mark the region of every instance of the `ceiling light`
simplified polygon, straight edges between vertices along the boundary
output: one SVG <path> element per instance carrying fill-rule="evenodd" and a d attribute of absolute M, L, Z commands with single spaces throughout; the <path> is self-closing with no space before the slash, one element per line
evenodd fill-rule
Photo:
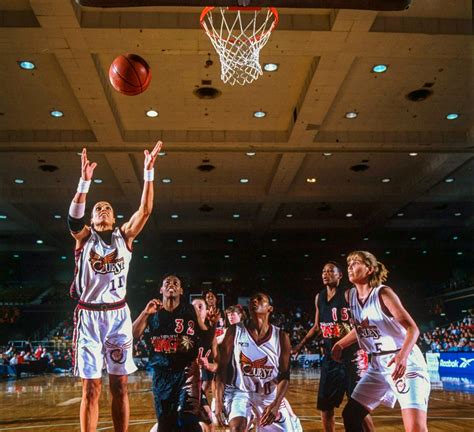
<path fill-rule="evenodd" d="M 271 241 L 273 242 L 277 242 L 277 239 L 276 238 L 272 238 Z"/>
<path fill-rule="evenodd" d="M 462 215 L 462 213 L 461 212 L 457 212 L 453 214 L 455 215 L 454 216 L 458 217 Z"/>
<path fill-rule="evenodd" d="M 177 239 L 177 243 L 183 243 L 183 239 Z"/>
<path fill-rule="evenodd" d="M 452 240 L 458 240 L 458 236 L 454 236 L 453 235 Z"/>
<path fill-rule="evenodd" d="M 354 111 L 352 112 L 346 112 L 345 114 L 345 118 L 348 119 L 353 119 L 357 118 L 358 114 L 358 113 Z"/>
<path fill-rule="evenodd" d="M 353 216 L 353 214 L 351 213 L 346 213 L 346 215 L 345 216 L 349 218 Z"/>
<path fill-rule="evenodd" d="M 103 180 L 99 178 L 97 178 L 93 180 L 95 182 L 93 183 L 99 184 L 103 183 Z"/>
<path fill-rule="evenodd" d="M 277 70 L 278 70 L 279 65 L 274 63 L 266 63 L 265 65 L 264 63 L 263 69 L 268 72 L 273 72 Z"/>
<path fill-rule="evenodd" d="M 146 112 L 146 116 L 150 118 L 153 118 L 158 117 L 159 114 L 158 111 L 151 109 L 147 111 Z"/>
<path fill-rule="evenodd" d="M 404 213 L 400 212 L 398 213 L 397 214 L 398 217 L 403 217 L 404 215 Z"/>
<path fill-rule="evenodd" d="M 306 179 L 307 183 L 314 183 L 316 182 L 316 178 L 308 178 Z"/>
<path fill-rule="evenodd" d="M 60 118 L 64 116 L 64 113 L 62 111 L 58 110 L 54 110 L 50 111 L 50 113 L 51 117 Z"/>
<path fill-rule="evenodd" d="M 117 218 L 119 219 L 123 219 L 124 217 L 125 216 L 121 214 L 117 214 Z"/>
<path fill-rule="evenodd" d="M 186 259 L 188 257 L 185 255 L 181 255 L 182 260 L 183 259 Z"/>
<path fill-rule="evenodd" d="M 441 314 L 440 312 L 440 316 L 444 317 L 445 315 L 446 317 L 446 313 L 442 312 Z"/>
<path fill-rule="evenodd" d="M 387 71 L 388 67 L 387 65 L 383 64 L 378 64 L 380 65 L 376 65 L 372 68 L 372 72 L 377 73 L 383 73 Z"/>
<path fill-rule="evenodd" d="M 451 178 L 447 178 L 444 180 L 446 183 L 450 183 L 454 182 L 455 179 L 450 177 Z"/>
<path fill-rule="evenodd" d="M 162 151 L 158 153 L 158 156 L 162 157 L 166 156 L 167 153 L 163 151 Z"/>
<path fill-rule="evenodd" d="M 368 237 L 364 237 L 363 239 L 364 241 L 368 241 L 370 239 Z"/>
<path fill-rule="evenodd" d="M 416 236 L 415 238 L 414 236 L 409 239 L 413 241 L 416 240 Z"/>
<path fill-rule="evenodd" d="M 326 240 L 325 236 L 324 238 L 323 236 L 320 240 L 321 242 L 325 242 Z"/>
<path fill-rule="evenodd" d="M 332 156 L 332 153 L 327 152 L 322 154 L 324 155 L 322 156 L 328 157 Z"/>
<path fill-rule="evenodd" d="M 304 254 L 304 257 L 307 258 L 309 257 L 309 254 Z"/>
<path fill-rule="evenodd" d="M 385 251 L 385 254 L 388 255 L 392 252 L 390 251 Z"/>
<path fill-rule="evenodd" d="M 23 60 L 17 62 L 20 68 L 26 70 L 32 70 L 36 68 L 36 66 L 33 62 L 25 60 Z"/>
<path fill-rule="evenodd" d="M 383 183 L 388 183 L 392 180 L 389 178 L 384 178 L 380 181 Z"/>
<path fill-rule="evenodd" d="M 238 219 L 236 218 L 240 218 L 240 214 L 233 214 L 233 216 L 231 217 Z"/>
<path fill-rule="evenodd" d="M 63 217 L 61 215 L 57 214 L 55 214 L 54 217 L 54 219 L 60 219 Z"/>
<path fill-rule="evenodd" d="M 287 219 L 288 218 L 292 218 L 293 216 L 293 214 L 286 214 Z"/>
<path fill-rule="evenodd" d="M 459 114 L 457 113 L 450 113 L 446 115 L 446 119 L 449 120 L 455 120 L 459 118 Z"/>
<path fill-rule="evenodd" d="M 172 180 L 169 178 L 164 178 L 160 181 L 163 181 L 161 182 L 167 184 L 171 183 Z"/>
<path fill-rule="evenodd" d="M 43 240 L 38 239 L 37 241 L 36 239 L 36 243 L 39 244 L 43 244 L 44 243 Z"/>
<path fill-rule="evenodd" d="M 138 241 L 140 240 L 136 239 L 132 241 L 134 242 L 132 243 L 136 243 L 135 244 L 140 242 Z"/>
<path fill-rule="evenodd" d="M 172 219 L 176 219 L 180 216 L 177 214 L 171 214 L 170 218 L 171 217 Z"/>
<path fill-rule="evenodd" d="M 254 152 L 246 152 L 246 155 L 250 157 L 252 157 L 256 155 L 256 153 Z"/>
<path fill-rule="evenodd" d="M 148 259 L 150 257 L 148 255 L 144 255 L 143 257 L 144 259 Z"/>
<path fill-rule="evenodd" d="M 65 260 L 68 258 L 65 256 L 61 256 L 61 260 Z"/>
<path fill-rule="evenodd" d="M 241 178 L 239 181 L 241 182 L 239 183 L 245 184 L 249 182 L 249 179 L 245 178 Z"/>
<path fill-rule="evenodd" d="M 463 255 L 463 252 L 462 251 L 458 251 L 457 254 L 458 256 Z"/>
<path fill-rule="evenodd" d="M 267 258 L 267 255 L 266 254 L 262 254 L 261 257 L 263 258 Z"/>
<path fill-rule="evenodd" d="M 341 257 L 345 257 L 347 255 L 345 253 L 341 253 L 340 255 Z"/>
<path fill-rule="evenodd" d="M 229 243 L 233 243 L 234 241 L 234 239 L 232 238 L 228 238 L 227 241 Z"/>
<path fill-rule="evenodd" d="M 230 255 L 226 255 L 228 254 L 224 255 L 224 258 L 227 259 L 231 256 Z"/>
<path fill-rule="evenodd" d="M 253 116 L 256 118 L 264 118 L 266 116 L 266 112 L 262 111 L 257 111 L 253 113 Z"/>
<path fill-rule="evenodd" d="M 0 220 L 6 220 L 8 218 L 7 215 L 0 214 Z"/>
<path fill-rule="evenodd" d="M 423 254 L 427 254 L 428 251 L 427 250 L 423 250 L 422 253 Z"/>
<path fill-rule="evenodd" d="M 13 258 L 19 258 L 19 254 L 15 254 L 14 253 Z"/>
<path fill-rule="evenodd" d="M 24 182 L 24 180 L 20 178 L 18 178 L 13 181 L 17 184 L 23 184 Z"/>
<path fill-rule="evenodd" d="M 408 156 L 414 157 L 418 156 L 418 153 L 414 152 L 412 152 L 408 154 L 410 155 Z"/>

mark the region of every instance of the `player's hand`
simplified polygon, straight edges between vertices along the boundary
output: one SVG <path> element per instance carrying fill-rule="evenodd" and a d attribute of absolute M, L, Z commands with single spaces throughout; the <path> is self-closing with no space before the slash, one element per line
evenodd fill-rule
<path fill-rule="evenodd" d="M 198 362 L 199 366 L 205 368 L 203 369 L 209 370 L 209 357 L 211 353 L 211 350 L 208 350 L 206 354 L 203 356 L 198 357 Z"/>
<path fill-rule="evenodd" d="M 337 362 L 342 363 L 342 355 L 343 349 L 339 343 L 335 343 L 331 351 L 331 355 L 334 361 L 335 360 Z"/>
<path fill-rule="evenodd" d="M 146 148 L 144 151 L 145 158 L 144 165 L 144 169 L 146 170 L 150 170 L 153 168 L 156 158 L 158 154 L 161 150 L 163 144 L 162 141 L 158 141 L 155 146 L 151 152 L 151 154 Z"/>
<path fill-rule="evenodd" d="M 214 412 L 219 425 L 222 426 L 226 426 L 226 420 L 223 409 L 223 405 L 221 400 L 216 399 Z"/>
<path fill-rule="evenodd" d="M 97 165 L 98 164 L 94 162 L 92 163 L 88 160 L 87 156 L 87 152 L 86 148 L 83 148 L 81 156 L 81 178 L 86 181 L 90 181 L 91 180 L 93 176 L 93 172 Z"/>
<path fill-rule="evenodd" d="M 393 380 L 397 380 L 403 377 L 406 371 L 407 362 L 407 358 L 399 352 L 388 362 L 387 367 L 389 367 L 395 363 L 395 367 L 391 375 L 393 379 Z"/>
<path fill-rule="evenodd" d="M 301 343 L 299 343 L 291 350 L 291 354 L 294 355 L 294 359 L 295 361 L 298 357 L 303 346 Z"/>
<path fill-rule="evenodd" d="M 264 409 L 260 422 L 259 421 L 260 426 L 264 427 L 271 424 L 276 420 L 279 418 L 279 407 L 277 404 L 273 403 L 269 405 Z"/>
<path fill-rule="evenodd" d="M 209 308 L 209 309 L 207 313 L 207 319 L 211 326 L 214 327 L 216 326 L 218 322 L 221 319 L 221 315 L 220 311 L 219 311 L 214 308 Z"/>
<path fill-rule="evenodd" d="M 151 315 L 159 311 L 162 307 L 162 303 L 160 300 L 156 299 L 153 299 L 149 301 L 144 310 L 145 313 L 149 315 Z"/>

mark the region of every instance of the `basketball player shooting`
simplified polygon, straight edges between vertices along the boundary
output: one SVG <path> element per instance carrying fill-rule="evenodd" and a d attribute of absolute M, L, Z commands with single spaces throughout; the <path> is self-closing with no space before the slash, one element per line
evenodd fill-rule
<path fill-rule="evenodd" d="M 89 161 L 86 148 L 83 149 L 81 157 L 81 176 L 76 193 L 69 208 L 68 221 L 69 229 L 75 241 L 75 258 L 76 266 L 74 280 L 71 286 L 71 296 L 79 301 L 75 311 L 74 348 L 74 375 L 82 377 L 82 398 L 80 410 L 81 432 L 95 431 L 98 423 L 102 370 L 105 366 L 109 375 L 110 388 L 112 396 L 112 415 L 115 431 L 124 432 L 128 430 L 129 416 L 129 406 L 127 390 L 127 376 L 137 370 L 132 358 L 133 352 L 132 324 L 129 309 L 126 302 L 126 282 L 131 256 L 132 243 L 144 227 L 152 211 L 154 194 L 153 185 L 155 160 L 163 144 L 159 140 L 152 151 L 145 150 L 144 171 L 144 185 L 140 205 L 129 221 L 123 224 L 120 228 L 116 227 L 113 207 L 106 201 L 99 201 L 94 205 L 89 226 L 85 221 L 86 198 L 97 163 Z"/>

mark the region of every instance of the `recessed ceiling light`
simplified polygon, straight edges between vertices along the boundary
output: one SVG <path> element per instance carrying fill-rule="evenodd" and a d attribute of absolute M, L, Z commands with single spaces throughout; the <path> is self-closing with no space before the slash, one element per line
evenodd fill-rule
<path fill-rule="evenodd" d="M 151 109 L 147 111 L 146 112 L 146 116 L 150 118 L 153 118 L 158 117 L 159 114 L 158 111 Z"/>
<path fill-rule="evenodd" d="M 150 257 L 148 255 L 144 255 L 143 257 L 144 259 L 148 259 Z"/>
<path fill-rule="evenodd" d="M 446 317 L 446 313 L 442 312 L 441 314 L 440 312 L 440 316 L 444 317 L 445 315 Z"/>
<path fill-rule="evenodd" d="M 256 152 L 246 152 L 246 155 L 250 157 L 252 157 L 256 155 Z"/>
<path fill-rule="evenodd" d="M 314 183 L 316 182 L 316 178 L 308 178 L 306 179 L 307 183 Z"/>
<path fill-rule="evenodd" d="M 33 62 L 25 60 L 23 60 L 17 62 L 20 68 L 26 70 L 32 70 L 36 68 L 36 66 Z"/>
<path fill-rule="evenodd" d="M 103 180 L 99 178 L 97 178 L 93 180 L 94 182 L 94 183 L 98 184 L 102 184 L 103 182 Z"/>
<path fill-rule="evenodd" d="M 54 110 L 50 111 L 50 113 L 51 117 L 60 118 L 64 116 L 64 113 L 62 111 L 58 110 Z"/>
<path fill-rule="evenodd" d="M 39 244 L 43 244 L 44 243 L 43 240 L 38 239 L 37 241 L 36 239 L 36 243 Z"/>
<path fill-rule="evenodd" d="M 13 181 L 17 184 L 23 184 L 24 182 L 24 180 L 20 178 L 18 178 Z"/>
<path fill-rule="evenodd" d="M 349 119 L 353 119 L 357 118 L 358 114 L 358 113 L 354 111 L 352 112 L 346 112 L 345 114 L 345 118 Z"/>
<path fill-rule="evenodd" d="M 249 182 L 249 179 L 245 178 L 241 178 L 239 181 L 241 182 L 239 183 L 245 184 Z"/>
<path fill-rule="evenodd" d="M 169 178 L 163 178 L 162 181 L 162 183 L 168 184 L 172 182 L 173 181 Z"/>
<path fill-rule="evenodd" d="M 266 254 L 262 254 L 261 257 L 263 258 L 267 258 L 267 255 Z"/>
<path fill-rule="evenodd" d="M 351 213 L 346 213 L 346 215 L 345 216 L 349 218 L 353 216 L 353 214 Z"/>
<path fill-rule="evenodd" d="M 389 178 L 384 178 L 380 180 L 382 181 L 380 182 L 384 183 L 388 183 L 392 180 Z"/>
<path fill-rule="evenodd" d="M 458 240 L 458 236 L 453 236 L 452 239 L 454 240 Z"/>
<path fill-rule="evenodd" d="M 240 214 L 233 214 L 233 216 L 231 217 L 238 219 L 236 218 L 240 218 Z"/>
<path fill-rule="evenodd" d="M 462 251 L 458 251 L 457 254 L 458 256 L 463 255 L 463 252 Z"/>
<path fill-rule="evenodd" d="M 13 258 L 19 258 L 19 254 L 15 254 L 14 253 Z"/>
<path fill-rule="evenodd" d="M 278 70 L 279 65 L 274 63 L 266 63 L 265 65 L 264 63 L 263 69 L 268 72 L 273 72 L 277 70 Z"/>
<path fill-rule="evenodd" d="M 231 256 L 230 255 L 226 255 L 228 254 L 224 255 L 224 258 L 227 259 Z"/>
<path fill-rule="evenodd" d="M 309 254 L 304 254 L 304 257 L 307 258 L 309 257 Z"/>
<path fill-rule="evenodd" d="M 332 153 L 327 152 L 322 154 L 324 155 L 322 156 L 328 157 L 332 156 Z"/>
<path fill-rule="evenodd" d="M 409 239 L 413 241 L 416 240 L 416 237 L 414 236 Z"/>
<path fill-rule="evenodd" d="M 54 217 L 54 219 L 60 219 L 63 217 L 61 215 L 57 214 L 55 214 Z"/>
<path fill-rule="evenodd" d="M 229 243 L 233 243 L 234 241 L 234 239 L 232 238 L 228 238 L 227 241 Z"/>
<path fill-rule="evenodd" d="M 412 152 L 408 154 L 410 155 L 408 156 L 414 157 L 418 156 L 418 153 L 414 152 Z"/>
<path fill-rule="evenodd" d="M 177 243 L 183 243 L 183 239 L 177 239 Z"/>
<path fill-rule="evenodd" d="M 272 238 L 271 241 L 273 242 L 277 242 L 277 239 L 276 238 Z"/>
<path fill-rule="evenodd" d="M 455 215 L 454 216 L 458 217 L 462 215 L 462 213 L 461 212 L 457 212 L 453 214 Z"/>
<path fill-rule="evenodd" d="M 450 113 L 446 115 L 446 119 L 449 120 L 455 120 L 459 118 L 459 114 L 457 113 Z"/>
<path fill-rule="evenodd" d="M 404 215 L 404 213 L 400 212 L 398 213 L 397 214 L 398 217 L 403 217 Z"/>
<path fill-rule="evenodd" d="M 364 241 L 368 241 L 369 239 L 369 237 L 364 237 L 363 239 Z"/>
<path fill-rule="evenodd" d="M 186 259 L 188 257 L 185 255 L 181 255 L 182 260 L 183 259 Z"/>
<path fill-rule="evenodd" d="M 422 254 L 426 254 L 429 252 L 427 250 L 423 250 L 422 253 Z"/>
<path fill-rule="evenodd" d="M 292 218 L 293 216 L 293 214 L 286 214 L 287 219 L 288 218 Z"/>
<path fill-rule="evenodd" d="M 327 239 L 324 237 L 323 236 L 320 240 L 321 242 L 325 242 Z"/>
<path fill-rule="evenodd" d="M 7 215 L 1 214 L 0 215 L 0 220 L 6 220 L 8 218 Z"/>
<path fill-rule="evenodd" d="M 65 260 L 68 258 L 65 256 L 61 256 L 61 260 Z"/>
<path fill-rule="evenodd" d="M 266 116 L 266 112 L 262 111 L 257 111 L 253 113 L 253 116 L 256 118 L 264 118 Z"/>
<path fill-rule="evenodd" d="M 132 243 L 136 243 L 135 244 L 140 242 L 138 241 L 140 240 L 136 239 L 132 241 L 134 242 Z"/>
<path fill-rule="evenodd" d="M 177 214 L 171 214 L 170 218 L 171 217 L 172 219 L 176 219 L 180 216 Z"/>
<path fill-rule="evenodd" d="M 377 73 L 383 73 L 387 71 L 388 67 L 387 65 L 383 64 L 378 64 L 380 65 L 376 65 L 372 68 L 372 72 Z"/>
<path fill-rule="evenodd" d="M 341 253 L 340 255 L 341 257 L 345 257 L 347 255 L 345 253 Z"/>
<path fill-rule="evenodd" d="M 455 179 L 451 177 L 450 178 L 446 178 L 444 181 L 447 183 L 451 183 L 455 181 Z"/>
<path fill-rule="evenodd" d="M 166 156 L 167 153 L 163 151 L 161 152 L 160 153 L 159 151 L 158 156 L 162 157 Z"/>
<path fill-rule="evenodd" d="M 391 254 L 391 251 L 385 251 L 386 256 L 387 255 Z"/>
<path fill-rule="evenodd" d="M 117 218 L 119 219 L 123 219 L 124 217 L 124 215 L 122 214 L 117 214 Z"/>

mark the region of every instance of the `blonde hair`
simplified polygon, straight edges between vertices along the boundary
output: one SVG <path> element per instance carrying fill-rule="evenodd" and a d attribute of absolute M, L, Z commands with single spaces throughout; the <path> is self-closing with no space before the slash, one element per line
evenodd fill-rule
<path fill-rule="evenodd" d="M 375 256 L 371 253 L 367 251 L 354 251 L 349 254 L 347 258 L 347 262 L 354 258 L 359 258 L 366 266 L 374 269 L 373 273 L 369 275 L 369 284 L 372 288 L 380 285 L 386 281 L 389 272 L 383 263 L 379 262 Z"/>

